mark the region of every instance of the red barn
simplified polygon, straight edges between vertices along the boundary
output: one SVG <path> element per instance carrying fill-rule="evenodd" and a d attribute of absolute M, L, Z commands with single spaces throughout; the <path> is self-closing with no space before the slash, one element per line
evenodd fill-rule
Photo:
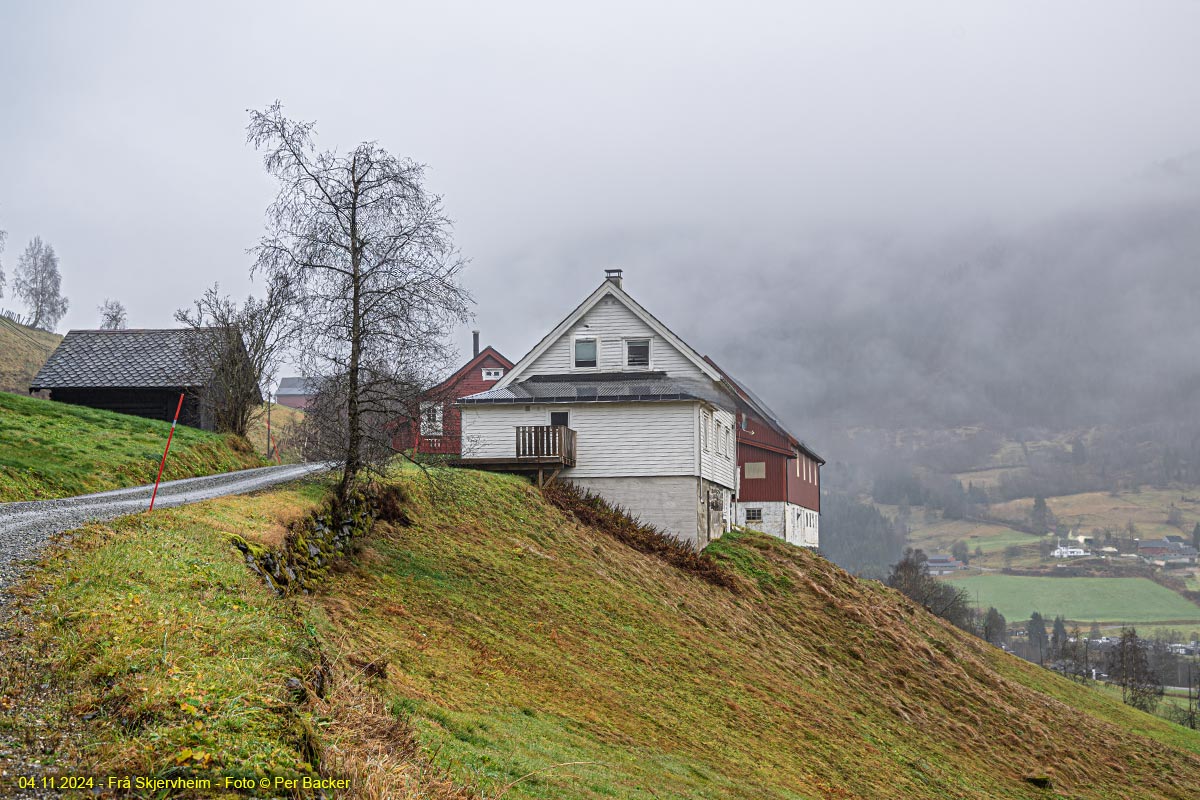
<path fill-rule="evenodd" d="M 418 408 L 413 410 L 412 416 L 401 424 L 393 438 L 393 448 L 397 450 L 414 450 L 419 454 L 462 456 L 461 411 L 454 403 L 460 398 L 489 390 L 514 364 L 490 346 L 479 351 L 477 331 L 474 357 L 452 375 L 423 395 Z"/>
<path fill-rule="evenodd" d="M 826 462 L 787 430 L 772 411 L 750 391 L 707 357 L 707 361 L 719 370 L 738 395 L 737 421 L 738 463 L 738 484 L 736 508 L 736 523 L 782 538 L 789 543 L 812 547 L 819 545 L 820 467 Z"/>

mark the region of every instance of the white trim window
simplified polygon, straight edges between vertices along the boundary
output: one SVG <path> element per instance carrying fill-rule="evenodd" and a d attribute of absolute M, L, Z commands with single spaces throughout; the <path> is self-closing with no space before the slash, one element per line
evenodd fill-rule
<path fill-rule="evenodd" d="M 492 381 L 501 379 L 504 374 L 504 369 L 500 368 L 482 368 L 482 379 L 486 381 Z"/>
<path fill-rule="evenodd" d="M 443 435 L 443 407 L 441 403 L 435 402 L 422 402 L 420 406 L 420 432 L 423 437 L 439 437 Z"/>
<path fill-rule="evenodd" d="M 762 508 L 746 508 L 745 515 L 746 523 L 761 523 L 763 519 L 763 512 Z"/>
<path fill-rule="evenodd" d="M 624 339 L 625 351 L 625 366 L 632 368 L 651 368 L 651 338 L 646 338 Z"/>
<path fill-rule="evenodd" d="M 598 341 L 596 337 L 591 335 L 576 335 L 573 344 L 573 367 L 577 369 L 589 369 L 598 367 Z"/>

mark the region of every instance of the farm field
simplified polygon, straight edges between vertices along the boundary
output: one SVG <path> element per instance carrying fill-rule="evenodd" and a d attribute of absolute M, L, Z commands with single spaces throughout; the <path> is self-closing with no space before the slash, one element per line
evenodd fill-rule
<path fill-rule="evenodd" d="M 1047 498 L 1047 505 L 1060 522 L 1079 527 L 1086 534 L 1094 528 L 1112 528 L 1123 530 L 1129 522 L 1134 522 L 1142 539 L 1159 538 L 1168 535 L 1190 536 L 1193 526 L 1200 521 L 1200 488 L 1191 487 L 1184 489 L 1127 491 L 1114 496 L 1106 492 L 1094 492 Z M 1032 508 L 1032 499 L 1020 499 L 992 506 L 991 513 L 996 516 L 1012 519 L 1025 519 Z M 1180 511 L 1184 521 L 1182 528 L 1168 525 L 1166 519 L 1172 502 Z"/>
<path fill-rule="evenodd" d="M 993 574 L 946 578 L 950 582 L 967 590 L 974 599 L 977 595 L 980 608 L 994 606 L 1010 621 L 1026 620 L 1034 610 L 1048 617 L 1061 615 L 1069 620 L 1081 622 L 1138 623 L 1171 623 L 1174 628 L 1200 624 L 1200 607 L 1176 593 L 1145 578 L 1076 578 L 1034 577 Z"/>
<path fill-rule="evenodd" d="M 974 556 L 977 547 L 983 551 L 982 563 L 989 564 L 994 559 L 999 564 L 1005 548 L 1012 546 L 1032 548 L 1032 561 L 1037 561 L 1038 537 L 998 525 L 986 523 L 968 522 L 963 519 L 939 519 L 935 522 L 912 524 L 912 532 L 908 538 L 911 546 L 922 548 L 925 553 L 949 553 L 954 542 L 962 541 L 971 548 L 972 564 L 976 563 Z"/>

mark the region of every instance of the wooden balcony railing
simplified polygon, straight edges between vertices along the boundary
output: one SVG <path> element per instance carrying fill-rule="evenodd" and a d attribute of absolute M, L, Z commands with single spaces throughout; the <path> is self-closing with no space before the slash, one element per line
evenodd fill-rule
<path fill-rule="evenodd" d="M 561 425 L 547 426 L 516 426 L 516 459 L 558 460 L 566 467 L 574 467 L 576 463 L 576 431 Z"/>

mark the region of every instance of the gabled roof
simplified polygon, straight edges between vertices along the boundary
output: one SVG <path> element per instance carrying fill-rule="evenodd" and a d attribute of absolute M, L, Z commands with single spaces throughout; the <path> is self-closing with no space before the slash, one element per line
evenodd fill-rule
<path fill-rule="evenodd" d="M 202 386 L 208 382 L 212 368 L 194 362 L 193 355 L 206 347 L 204 337 L 224 336 L 222 329 L 187 329 L 73 330 L 69 331 L 32 381 L 31 390 L 80 387 L 169 388 Z"/>
<path fill-rule="evenodd" d="M 486 346 L 473 358 L 440 383 L 428 390 L 428 394 L 435 394 L 452 386 L 474 369 L 481 368 L 481 364 L 490 356 L 502 364 L 506 371 L 511 370 L 514 366 L 512 362 L 491 346 Z"/>
<path fill-rule="evenodd" d="M 279 385 L 276 391 L 276 396 L 310 396 L 316 394 L 316 389 L 311 380 L 303 377 L 286 377 L 280 379 Z"/>
<path fill-rule="evenodd" d="M 773 411 L 744 384 L 735 379 L 708 356 L 704 356 L 704 360 L 718 371 L 729 384 L 734 388 L 742 402 L 777 433 L 788 439 L 790 443 L 821 464 L 826 464 L 825 460 L 811 449 L 804 442 L 793 435 L 785 428 L 778 415 Z"/>
<path fill-rule="evenodd" d="M 702 356 L 659 321 L 613 281 L 607 279 L 517 363 L 498 383 L 495 388 L 502 389 L 517 381 L 525 370 L 550 348 L 553 344 L 604 298 L 610 296 L 622 303 L 644 323 L 686 357 L 703 373 L 715 381 L 723 380 L 720 372 L 703 360 Z"/>

